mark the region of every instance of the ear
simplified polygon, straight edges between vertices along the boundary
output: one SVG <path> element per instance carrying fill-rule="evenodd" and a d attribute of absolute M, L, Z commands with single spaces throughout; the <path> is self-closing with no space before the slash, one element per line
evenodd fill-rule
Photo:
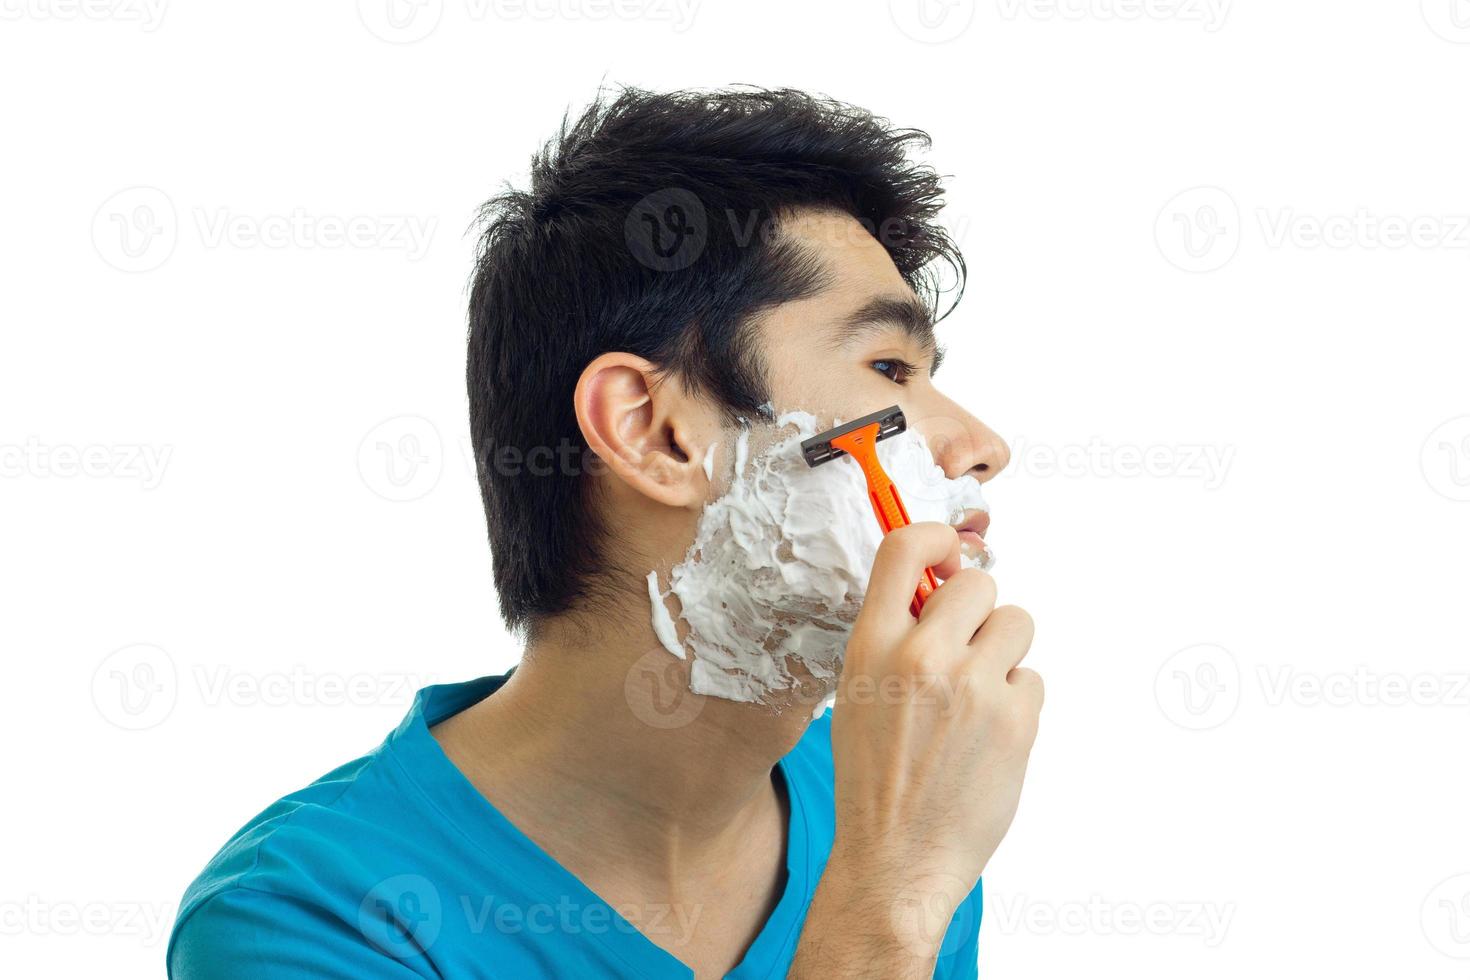
<path fill-rule="evenodd" d="M 575 413 L 583 436 L 611 473 L 636 492 L 667 507 L 694 507 L 704 504 L 709 484 L 701 463 L 707 442 L 695 439 L 701 427 L 698 407 L 677 383 L 668 383 L 651 362 L 628 353 L 613 352 L 600 355 L 583 370 L 574 394 Z"/>

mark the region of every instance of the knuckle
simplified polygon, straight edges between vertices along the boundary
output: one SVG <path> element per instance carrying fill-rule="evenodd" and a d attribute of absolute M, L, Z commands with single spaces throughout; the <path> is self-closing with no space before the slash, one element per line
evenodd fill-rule
<path fill-rule="evenodd" d="M 878 548 L 878 561 L 899 561 L 918 550 L 918 542 L 910 532 L 915 525 L 911 525 L 907 527 L 897 529 L 883 536 Z"/>
<path fill-rule="evenodd" d="M 913 524 L 898 528 L 884 535 L 879 545 L 878 553 L 880 557 L 887 555 L 892 560 L 899 560 L 920 555 L 936 549 L 936 542 L 946 534 L 954 537 L 957 533 L 954 529 L 944 525 L 930 522 Z"/>
<path fill-rule="evenodd" d="M 977 568 L 965 567 L 960 569 L 948 578 L 945 584 L 956 584 L 966 589 L 982 590 L 994 586 L 994 581 L 987 571 Z"/>
<path fill-rule="evenodd" d="M 1043 679 L 1039 673 L 1031 669 L 1023 667 L 1017 667 L 1012 670 L 1012 680 L 1017 686 L 1027 690 L 1032 698 L 1023 704 L 1028 717 L 1034 725 L 1045 699 L 1045 687 Z"/>
<path fill-rule="evenodd" d="M 936 641 L 931 632 L 916 627 L 909 642 L 903 648 L 899 660 L 902 669 L 911 676 L 923 677 L 940 675 L 947 669 L 948 659 L 940 644 Z"/>
<path fill-rule="evenodd" d="M 1034 621 L 1030 614 L 1019 606 L 1006 605 L 997 607 L 991 614 L 991 619 L 995 621 L 998 627 L 1019 636 L 1029 639 L 1034 633 Z"/>

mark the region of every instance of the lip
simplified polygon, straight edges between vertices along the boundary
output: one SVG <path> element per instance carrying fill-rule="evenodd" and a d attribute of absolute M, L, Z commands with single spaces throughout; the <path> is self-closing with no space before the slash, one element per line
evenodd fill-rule
<path fill-rule="evenodd" d="M 983 558 L 989 553 L 984 537 L 990 525 L 991 519 L 987 511 L 976 509 L 966 509 L 959 520 L 952 525 L 958 533 L 962 552 L 974 558 Z"/>

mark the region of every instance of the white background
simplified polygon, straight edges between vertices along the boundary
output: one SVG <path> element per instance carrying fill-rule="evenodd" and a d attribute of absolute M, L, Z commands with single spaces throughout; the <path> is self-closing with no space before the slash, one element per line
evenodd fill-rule
<path fill-rule="evenodd" d="M 1002 597 L 1032 610 L 1049 698 L 1018 822 L 988 871 L 981 968 L 988 977 L 1470 976 L 1470 644 L 1470 398 L 1468 317 L 1470 4 L 1460 1 L 1226 3 L 1214 0 L 904 0 L 842 4 L 548 0 L 491 6 L 476 0 L 343 4 L 0 0 L 4 183 L 0 187 L 0 576 L 6 679 L 0 690 L 7 773 L 0 864 L 0 934 L 7 976 L 158 976 L 174 903 L 211 852 L 263 805 L 379 742 L 420 683 L 503 671 L 517 651 L 498 625 L 467 443 L 463 311 L 475 205 L 524 172 L 531 151 L 604 80 L 663 88 L 751 82 L 816 89 L 930 132 L 972 278 L 967 299 L 942 329 L 951 357 L 938 379 L 1014 444 L 1013 469 L 990 486 Z"/>

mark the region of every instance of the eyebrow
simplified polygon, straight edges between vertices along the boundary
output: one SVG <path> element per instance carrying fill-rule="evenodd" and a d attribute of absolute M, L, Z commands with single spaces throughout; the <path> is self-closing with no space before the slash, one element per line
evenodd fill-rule
<path fill-rule="evenodd" d="M 929 309 L 914 296 L 884 295 L 872 299 L 837 322 L 834 335 L 833 348 L 852 345 L 870 334 L 884 332 L 896 327 L 918 342 L 931 359 L 930 375 L 937 371 L 944 357 L 944 350 L 938 345 L 934 333 L 934 319 Z"/>

